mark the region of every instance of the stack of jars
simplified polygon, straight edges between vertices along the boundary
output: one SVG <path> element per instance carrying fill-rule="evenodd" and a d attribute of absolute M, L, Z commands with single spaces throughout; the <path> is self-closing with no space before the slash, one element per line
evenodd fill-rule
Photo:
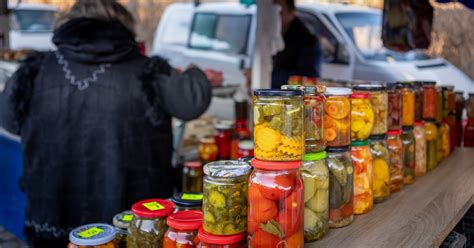
<path fill-rule="evenodd" d="M 444 92 L 448 90 L 446 86 L 437 86 L 438 103 L 437 108 L 436 123 L 438 127 L 437 145 L 438 150 L 437 157 L 439 163 L 450 154 L 450 128 L 448 124 L 445 119 L 446 115 L 446 111 L 447 107 L 446 106 L 448 103 L 447 98 L 444 97 Z"/>
<path fill-rule="evenodd" d="M 468 120 L 464 130 L 464 147 L 474 147 L 474 93 L 470 93 L 467 102 L 467 114 Z"/>
<path fill-rule="evenodd" d="M 303 217 L 306 212 L 303 190 L 303 181 L 299 172 L 304 152 L 304 129 L 314 129 L 313 133 L 309 134 L 315 143 L 313 147 L 319 147 L 317 140 L 322 141 L 322 132 L 318 131 L 323 122 L 319 117 L 312 117 L 316 121 L 312 123 L 313 127 L 305 127 L 303 123 L 306 110 L 313 109 L 316 113 L 321 104 L 312 103 L 315 108 L 305 107 L 303 103 L 304 92 L 300 90 L 255 90 L 254 95 L 254 137 L 255 147 L 254 152 L 255 158 L 252 162 L 254 169 L 250 177 L 248 187 L 248 244 L 252 247 L 276 247 L 281 243 L 288 247 L 304 247 Z M 311 225 L 312 229 L 317 229 L 319 224 L 318 219 L 313 218 L 314 223 L 305 221 L 305 225 Z"/>
<path fill-rule="evenodd" d="M 438 149 L 437 142 L 438 130 L 436 124 L 436 120 L 438 107 L 438 99 L 437 95 L 436 82 L 428 81 L 423 83 L 422 93 L 423 101 L 422 115 L 424 122 L 426 145 L 426 162 L 427 170 L 430 171 L 434 169 L 438 165 L 437 157 L 437 153 Z"/>
<path fill-rule="evenodd" d="M 443 86 L 442 88 L 443 100 L 444 104 L 443 105 L 443 120 L 449 127 L 449 142 L 445 141 L 450 144 L 446 156 L 453 152 L 455 147 L 456 141 L 456 117 L 455 113 L 456 107 L 456 103 L 454 90 L 454 86 Z M 444 137 L 445 139 L 448 137 Z"/>
<path fill-rule="evenodd" d="M 455 129 L 456 135 L 455 133 L 456 139 L 455 146 L 456 146 L 460 147 L 462 143 L 463 137 L 463 126 L 462 122 L 463 118 L 463 114 L 465 105 L 465 100 L 462 91 L 456 91 L 455 94 L 455 106 L 456 124 Z"/>
<path fill-rule="evenodd" d="M 415 118 L 415 97 L 414 84 L 410 82 L 404 82 L 399 84 L 402 101 L 402 119 L 402 133 L 401 138 L 403 145 L 403 161 L 404 181 L 403 179 L 405 185 L 411 184 L 414 182 L 415 174 L 415 141 L 413 133 Z"/>
<path fill-rule="evenodd" d="M 415 159 L 414 176 L 419 177 L 425 175 L 426 171 L 426 141 L 424 125 L 423 116 L 423 89 L 424 81 L 414 81 L 415 106 L 415 120 L 413 129 L 413 133 L 415 144 Z"/>

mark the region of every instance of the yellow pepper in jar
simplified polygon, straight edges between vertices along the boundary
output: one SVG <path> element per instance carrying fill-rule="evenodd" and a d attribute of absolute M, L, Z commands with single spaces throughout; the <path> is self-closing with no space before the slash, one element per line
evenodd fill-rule
<path fill-rule="evenodd" d="M 374 124 L 374 112 L 370 103 L 369 98 L 369 94 L 365 93 L 355 93 L 350 97 L 352 98 L 351 119 L 351 138 L 354 140 L 363 140 L 367 139 L 370 135 Z"/>

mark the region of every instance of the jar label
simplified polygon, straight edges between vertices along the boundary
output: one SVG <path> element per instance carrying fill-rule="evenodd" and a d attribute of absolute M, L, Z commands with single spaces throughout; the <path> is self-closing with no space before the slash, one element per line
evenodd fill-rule
<path fill-rule="evenodd" d="M 203 200 L 203 194 L 194 194 L 184 193 L 181 198 L 183 200 Z"/>
<path fill-rule="evenodd" d="M 146 202 L 148 203 L 143 203 L 143 206 L 147 208 L 148 210 L 153 211 L 162 210 L 166 208 L 160 204 L 156 202 Z"/>
<path fill-rule="evenodd" d="M 78 235 L 79 237 L 87 239 L 97 235 L 103 232 L 104 232 L 104 230 L 100 228 L 96 227 L 91 227 L 93 228 L 90 228 L 78 233 Z"/>
<path fill-rule="evenodd" d="M 133 220 L 134 216 L 133 214 L 125 214 L 124 216 L 123 214 L 122 221 L 127 222 L 131 222 Z"/>

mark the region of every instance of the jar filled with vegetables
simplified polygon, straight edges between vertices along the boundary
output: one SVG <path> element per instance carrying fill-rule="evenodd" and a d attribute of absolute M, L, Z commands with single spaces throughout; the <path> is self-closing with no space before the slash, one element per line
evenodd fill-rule
<path fill-rule="evenodd" d="M 351 157 L 354 170 L 354 195 L 353 200 L 354 210 L 354 214 L 364 214 L 370 211 L 373 207 L 373 160 L 371 152 L 369 145 L 369 140 L 364 140 L 360 141 L 353 141 L 352 144 Z"/>
<path fill-rule="evenodd" d="M 402 105 L 400 92 L 398 86 L 398 84 L 394 83 L 389 83 L 391 84 L 387 84 L 388 96 L 388 130 L 396 130 L 401 129 L 401 111 Z"/>
<path fill-rule="evenodd" d="M 436 123 L 439 124 L 442 122 L 443 118 L 444 101 L 443 100 L 442 88 L 441 87 L 437 87 L 437 102 L 436 119 Z"/>
<path fill-rule="evenodd" d="M 218 147 L 217 145 L 214 137 L 205 137 L 200 140 L 200 144 L 199 145 L 198 150 L 200 161 L 204 164 L 211 162 L 216 161 L 218 157 Z"/>
<path fill-rule="evenodd" d="M 247 157 L 253 157 L 254 155 L 254 142 L 249 140 L 242 140 L 244 141 L 240 141 L 238 145 L 238 150 L 237 155 L 238 159 L 244 158 Z"/>
<path fill-rule="evenodd" d="M 464 108 L 465 102 L 464 98 L 463 93 L 462 91 L 457 91 L 458 92 L 455 92 L 456 111 L 455 109 L 456 116 L 456 120 L 455 133 L 456 131 L 455 138 L 456 136 L 455 146 L 461 146 L 463 133 L 463 127 L 462 123 Z"/>
<path fill-rule="evenodd" d="M 189 161 L 184 163 L 183 172 L 182 190 L 185 191 L 198 192 L 202 192 L 203 179 L 203 175 L 204 176 L 202 163 L 198 161 Z"/>
<path fill-rule="evenodd" d="M 168 228 L 166 224 L 166 218 L 173 213 L 175 205 L 170 201 L 159 199 L 149 199 L 147 200 L 139 201 L 132 206 L 132 211 L 135 216 L 129 226 L 129 234 L 127 242 L 127 248 L 151 248 L 158 247 L 163 241 L 163 237 Z"/>
<path fill-rule="evenodd" d="M 427 158 L 426 160 L 427 152 L 427 144 L 425 132 L 425 128 L 424 127 L 425 125 L 423 121 L 416 121 L 414 126 L 413 133 L 415 140 L 415 176 L 418 177 L 422 176 L 426 174 L 427 166 Z"/>
<path fill-rule="evenodd" d="M 163 248 L 180 248 L 184 247 L 191 248 L 199 246 L 198 230 L 201 228 L 202 224 L 203 215 L 201 211 L 191 210 L 187 211 L 183 211 L 177 212 L 167 217 L 167 224 L 169 228 L 165 234 L 163 240 Z"/>
<path fill-rule="evenodd" d="M 372 129 L 374 125 L 374 113 L 371 103 L 370 105 L 369 94 L 367 93 L 353 93 L 351 96 L 351 138 L 354 140 L 366 140 L 370 136 Z"/>
<path fill-rule="evenodd" d="M 400 137 L 402 133 L 402 130 L 389 130 L 388 133 L 387 144 L 389 152 L 390 164 L 390 192 L 393 193 L 398 191 L 402 189 L 404 184 L 404 152 L 403 145 L 402 141 Z"/>
<path fill-rule="evenodd" d="M 362 92 L 370 94 L 370 100 L 374 113 L 375 117 L 375 121 L 374 126 L 371 133 L 372 135 L 385 134 L 387 131 L 388 127 L 387 123 L 388 119 L 388 96 L 386 87 L 380 84 L 361 84 L 353 87 L 355 92 Z"/>
<path fill-rule="evenodd" d="M 439 124 L 438 131 L 437 143 L 438 145 L 438 159 L 439 163 L 441 161 L 445 158 L 449 156 L 450 150 L 450 129 L 448 124 L 444 121 L 443 121 Z"/>
<path fill-rule="evenodd" d="M 352 164 L 350 152 L 350 146 L 334 148 L 327 148 L 328 155 L 327 162 L 329 170 L 330 179 L 329 192 L 329 224 L 330 228 L 337 228 L 346 226 L 352 223 L 354 214 L 353 199 L 353 174 L 354 170 Z"/>
<path fill-rule="evenodd" d="M 337 147 L 350 145 L 351 140 L 350 125 L 351 122 L 350 117 L 351 108 L 350 103 L 350 96 L 352 92 L 349 88 L 333 87 L 328 87 L 326 91 L 326 102 L 325 106 L 324 127 L 324 137 L 326 138 L 328 147 Z"/>
<path fill-rule="evenodd" d="M 230 159 L 231 153 L 231 149 L 232 137 L 233 127 L 232 122 L 226 121 L 219 121 L 215 126 L 215 130 L 216 130 L 214 138 L 215 138 L 215 142 L 218 148 L 218 155 L 217 159 L 219 160 L 223 160 Z"/>
<path fill-rule="evenodd" d="M 443 100 L 443 118 L 445 118 L 451 113 L 455 111 L 455 101 L 454 86 L 450 85 L 444 85 L 439 87 L 441 87 L 441 88 Z"/>
<path fill-rule="evenodd" d="M 206 232 L 216 235 L 233 235 L 245 232 L 247 227 L 247 203 L 248 181 L 249 174 L 251 170 L 251 166 L 244 162 L 240 161 L 218 161 L 204 165 L 204 172 L 205 173 L 204 182 L 203 215 L 204 214 L 203 227 Z"/>
<path fill-rule="evenodd" d="M 254 159 L 252 163 L 254 170 L 249 178 L 249 189 L 248 242 L 251 247 L 276 247 L 280 244 L 286 243 L 289 247 L 298 247 L 303 248 L 304 244 L 304 231 L 303 227 L 304 203 L 303 181 L 299 173 L 301 165 L 301 161 L 281 162 L 275 162 L 258 160 Z M 306 220 L 306 225 L 316 226 L 317 219 Z M 317 203 L 325 205 L 323 201 Z"/>
<path fill-rule="evenodd" d="M 401 89 L 400 90 L 402 101 L 402 126 L 412 126 L 414 125 L 415 117 L 415 96 L 413 88 L 413 83 L 405 82 L 399 84 Z"/>
<path fill-rule="evenodd" d="M 413 133 L 413 126 L 405 126 L 404 125 L 403 130 L 401 137 L 403 145 L 404 155 L 403 163 L 404 165 L 404 185 L 408 185 L 413 183 L 415 178 L 415 139 Z"/>
<path fill-rule="evenodd" d="M 74 229 L 70 232 L 69 237 L 70 242 L 67 247 L 70 248 L 114 248 L 118 247 L 115 242 L 116 231 L 112 226 L 105 224 L 89 224 Z"/>
<path fill-rule="evenodd" d="M 449 114 L 445 120 L 449 127 L 449 145 L 450 147 L 449 154 L 453 152 L 456 146 L 456 117 L 454 113 L 453 112 Z"/>
<path fill-rule="evenodd" d="M 422 92 L 423 98 L 423 119 L 432 119 L 436 118 L 437 112 L 437 95 L 436 82 L 432 81 L 427 81 L 423 83 L 423 88 Z"/>
<path fill-rule="evenodd" d="M 467 112 L 468 120 L 466 125 L 464 129 L 463 139 L 463 143 L 464 147 L 474 147 L 474 93 L 469 93 L 469 97 L 467 101 Z"/>
<path fill-rule="evenodd" d="M 207 233 L 202 229 L 200 229 L 198 233 L 198 237 L 200 241 L 199 245 L 197 246 L 200 248 L 243 248 L 247 247 L 246 244 L 246 234 L 244 233 L 239 234 L 230 236 L 220 236 L 214 235 Z"/>
<path fill-rule="evenodd" d="M 202 208 L 203 194 L 200 192 L 182 192 L 180 193 L 176 193 L 174 194 L 172 199 L 171 200 L 176 206 L 176 212 L 180 211 L 193 210 L 201 210 Z"/>
<path fill-rule="evenodd" d="M 117 247 L 120 248 L 125 248 L 127 247 L 127 243 L 128 229 L 130 224 L 134 217 L 133 212 L 129 211 L 125 211 L 123 212 L 118 214 L 113 217 L 113 224 L 115 228 L 116 232 L 116 239 L 115 237 Z"/>
<path fill-rule="evenodd" d="M 304 183 L 304 202 L 305 206 L 304 211 L 304 230 L 305 242 L 311 242 L 319 239 L 326 235 L 329 229 L 328 217 L 329 215 L 329 171 L 326 164 L 327 153 L 324 150 L 323 152 L 307 154 L 304 157 L 303 167 L 299 169 Z"/>
<path fill-rule="evenodd" d="M 304 148 L 303 125 L 303 99 L 302 101 L 303 92 L 299 90 L 273 90 L 263 89 L 254 91 L 254 141 L 255 143 L 254 154 L 257 159 L 272 161 L 302 161 Z"/>
<path fill-rule="evenodd" d="M 437 143 L 437 128 L 435 123 L 435 119 L 426 119 L 425 122 L 424 129 L 425 127 L 426 149 L 426 162 L 427 170 L 430 171 L 437 167 L 438 163 L 437 152 L 438 154 Z"/>
<path fill-rule="evenodd" d="M 414 84 L 414 89 L 415 101 L 415 121 L 421 121 L 423 118 L 423 99 L 422 90 L 424 82 L 422 81 L 415 81 Z"/>
<path fill-rule="evenodd" d="M 385 135 L 371 135 L 370 138 L 370 146 L 372 154 L 373 160 L 373 187 L 374 203 L 382 202 L 389 198 L 390 194 L 390 184 L 389 186 L 390 178 L 390 173 L 389 162 L 390 164 L 389 153 L 386 142 L 387 136 Z"/>

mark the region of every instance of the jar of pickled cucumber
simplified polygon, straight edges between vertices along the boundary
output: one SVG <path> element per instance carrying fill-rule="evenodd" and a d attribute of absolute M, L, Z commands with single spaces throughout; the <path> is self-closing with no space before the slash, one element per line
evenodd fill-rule
<path fill-rule="evenodd" d="M 372 135 L 385 134 L 387 131 L 388 127 L 387 123 L 388 119 L 388 99 L 387 88 L 380 84 L 361 84 L 353 87 L 355 92 L 364 92 L 370 94 L 370 101 L 374 111 L 375 117 L 375 121 L 374 126 L 371 133 Z"/>
<path fill-rule="evenodd" d="M 402 133 L 402 130 L 389 130 L 388 133 L 387 144 L 389 152 L 390 164 L 389 163 L 390 169 L 390 192 L 393 193 L 398 191 L 402 189 L 404 184 L 404 152 L 403 145 L 402 141 L 400 137 Z"/>
<path fill-rule="evenodd" d="M 388 100 L 388 130 L 396 130 L 401 129 L 401 110 L 402 106 L 401 97 L 398 85 L 397 83 L 389 83 L 391 84 L 387 84 Z"/>
<path fill-rule="evenodd" d="M 373 159 L 370 148 L 369 144 L 369 140 L 362 140 L 358 141 L 353 141 L 352 144 L 351 157 L 354 170 L 353 178 L 354 182 L 354 195 L 353 200 L 354 210 L 354 214 L 364 214 L 370 211 L 373 207 Z"/>
<path fill-rule="evenodd" d="M 168 228 L 166 221 L 167 216 L 173 213 L 175 205 L 170 201 L 159 199 L 149 199 L 147 200 L 139 201 L 132 206 L 132 211 L 135 216 L 129 226 L 127 244 L 128 248 L 154 248 L 159 246 L 163 241 L 163 237 Z"/>
<path fill-rule="evenodd" d="M 414 126 L 413 133 L 415 140 L 415 176 L 418 177 L 422 176 L 426 174 L 427 166 L 427 160 L 426 158 L 427 154 L 427 150 L 425 129 L 424 127 L 425 125 L 423 121 L 416 121 Z"/>
<path fill-rule="evenodd" d="M 304 203 L 303 181 L 299 172 L 301 165 L 301 161 L 279 162 L 265 161 L 253 159 L 252 163 L 254 170 L 251 175 L 249 181 L 249 196 L 248 237 L 248 244 L 252 247 L 276 247 L 280 244 L 286 244 L 290 247 L 296 247 L 303 248 L 304 244 L 304 231 L 303 227 Z M 306 225 L 316 226 L 312 222 L 318 220 L 310 219 Z"/>
<path fill-rule="evenodd" d="M 204 176 L 202 163 L 199 161 L 189 161 L 184 163 L 183 171 L 182 190 L 185 191 L 198 192 L 202 192 L 203 179 L 203 175 Z"/>
<path fill-rule="evenodd" d="M 88 224 L 90 225 L 85 225 L 72 230 L 69 235 L 70 242 L 67 248 L 116 248 L 115 237 L 116 233 L 115 228 L 111 226 L 106 224 Z"/>
<path fill-rule="evenodd" d="M 329 227 L 328 219 L 329 209 L 329 171 L 326 164 L 327 153 L 324 150 L 323 152 L 307 154 L 304 157 L 303 167 L 300 169 L 300 173 L 303 179 L 304 185 L 304 202 L 305 206 L 304 211 L 304 230 L 305 242 L 310 242 L 318 240 L 327 234 Z"/>
<path fill-rule="evenodd" d="M 127 243 L 128 229 L 130 224 L 134 217 L 133 212 L 129 211 L 125 211 L 123 212 L 118 214 L 113 217 L 113 224 L 116 230 L 116 243 L 118 248 L 125 248 L 127 247 Z"/>
<path fill-rule="evenodd" d="M 389 165 L 390 161 L 389 154 L 386 141 L 387 137 L 386 135 L 373 135 L 369 137 L 370 141 L 370 146 L 372 154 L 373 160 L 373 191 L 374 203 L 379 203 L 384 201 L 389 198 L 390 194 L 390 188 L 389 184 L 390 180 L 390 170 Z"/>
<path fill-rule="evenodd" d="M 302 101 L 303 92 L 299 90 L 273 90 L 263 89 L 254 91 L 254 141 L 255 145 L 254 152 L 255 158 L 268 161 L 295 161 L 302 160 L 304 151 L 303 122 L 303 99 Z"/>
<path fill-rule="evenodd" d="M 172 199 L 170 200 L 176 205 L 175 210 L 175 212 L 181 211 L 192 210 L 202 210 L 203 194 L 200 192 L 180 192 L 182 193 L 178 193 L 174 194 Z"/>
<path fill-rule="evenodd" d="M 403 130 L 401 137 L 403 145 L 404 155 L 403 163 L 404 167 L 404 185 L 408 185 L 413 183 L 415 178 L 415 139 L 413 133 L 413 126 L 405 126 L 404 125 Z"/>
<path fill-rule="evenodd" d="M 216 235 L 233 235 L 245 232 L 247 225 L 247 202 L 248 182 L 249 174 L 251 170 L 251 166 L 244 162 L 240 161 L 216 161 L 205 165 L 204 170 L 205 175 L 204 182 L 203 215 L 204 213 L 203 227 L 206 232 Z"/>
<path fill-rule="evenodd" d="M 370 135 L 375 121 L 374 113 L 371 103 L 370 105 L 369 94 L 367 93 L 353 93 L 351 96 L 351 138 L 354 140 L 363 140 L 367 139 Z"/>
<path fill-rule="evenodd" d="M 450 128 L 446 121 L 444 121 L 439 124 L 438 131 L 437 143 L 438 145 L 438 162 L 439 162 L 449 156 L 450 150 Z"/>
<path fill-rule="evenodd" d="M 426 119 L 425 122 L 424 129 L 425 127 L 426 149 L 426 162 L 427 170 L 430 171 L 437 167 L 438 163 L 437 155 L 438 151 L 437 146 L 437 128 L 435 123 L 435 119 Z"/>
<path fill-rule="evenodd" d="M 413 83 L 405 82 L 399 84 L 401 89 L 400 90 L 402 101 L 402 126 L 412 126 L 414 125 L 415 117 L 415 94 L 413 88 L 414 88 Z"/>
<path fill-rule="evenodd" d="M 198 237 L 200 241 L 199 245 L 196 247 L 201 248 L 243 248 L 247 247 L 246 244 L 246 237 L 245 233 L 229 236 L 220 236 L 214 235 L 207 233 L 202 229 L 200 229 L 198 233 Z"/>
<path fill-rule="evenodd" d="M 324 137 L 326 138 L 328 147 L 337 147 L 346 146 L 350 145 L 351 140 L 350 125 L 351 122 L 350 117 L 351 108 L 350 103 L 350 96 L 352 92 L 349 88 L 333 87 L 328 87 L 326 90 L 326 99 L 324 121 Z"/>
<path fill-rule="evenodd" d="M 436 82 L 432 81 L 427 81 L 423 83 L 422 96 L 423 94 L 423 119 L 432 119 L 436 118 L 437 112 L 437 95 Z"/>
<path fill-rule="evenodd" d="M 350 151 L 350 146 L 345 147 L 331 148 L 327 148 L 328 155 L 327 162 L 330 174 L 329 197 L 330 202 L 329 205 L 329 224 L 330 228 L 337 228 L 346 226 L 352 223 L 354 214 L 353 199 L 353 177 L 354 169 L 353 169 Z"/>
<path fill-rule="evenodd" d="M 163 239 L 163 248 L 173 248 L 192 247 L 196 247 L 199 245 L 198 230 L 201 228 L 202 224 L 203 215 L 201 211 L 191 210 L 187 211 L 183 211 L 177 212 L 167 217 L 167 224 L 169 228 L 166 232 Z"/>

